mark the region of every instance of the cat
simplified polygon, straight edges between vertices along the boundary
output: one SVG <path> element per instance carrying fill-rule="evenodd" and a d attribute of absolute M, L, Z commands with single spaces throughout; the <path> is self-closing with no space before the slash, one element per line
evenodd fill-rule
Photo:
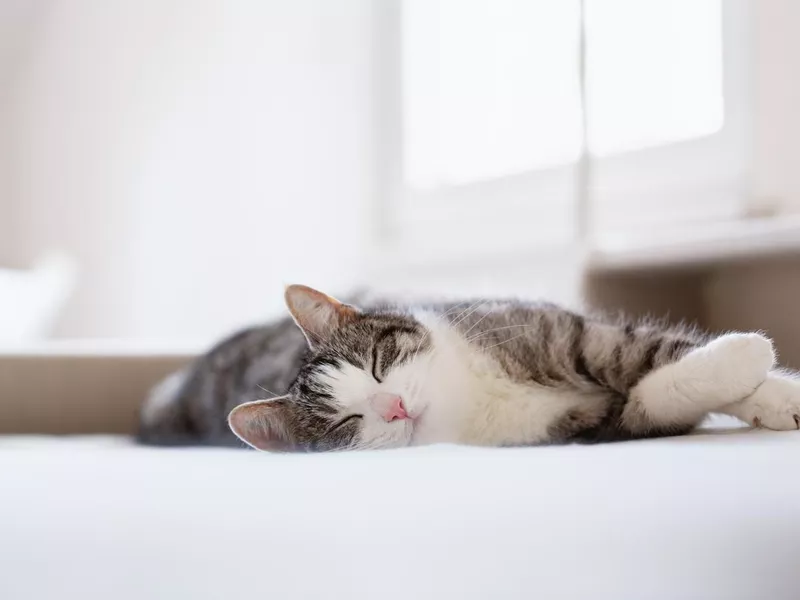
<path fill-rule="evenodd" d="M 154 389 L 144 408 L 139 439 L 150 444 L 238 444 L 271 451 L 320 451 L 401 447 L 444 442 L 488 446 L 507 446 L 616 441 L 687 434 L 711 412 L 730 414 L 754 426 L 780 430 L 800 429 L 800 376 L 776 367 L 772 341 L 758 333 L 734 333 L 712 336 L 688 327 L 668 327 L 657 323 L 613 320 L 569 311 L 555 305 L 514 300 L 482 300 L 466 303 L 396 306 L 378 303 L 358 308 L 305 286 L 291 285 L 284 295 L 292 319 L 246 330 L 226 340 L 184 370 L 170 376 Z"/>

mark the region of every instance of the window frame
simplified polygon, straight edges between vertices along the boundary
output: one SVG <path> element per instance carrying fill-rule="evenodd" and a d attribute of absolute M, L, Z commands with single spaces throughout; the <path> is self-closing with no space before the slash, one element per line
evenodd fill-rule
<path fill-rule="evenodd" d="M 748 213 L 750 186 L 752 119 L 751 78 L 750 65 L 752 49 L 749 0 L 722 0 L 722 17 L 724 122 L 719 130 L 709 135 L 667 145 L 641 149 L 606 157 L 589 156 L 588 201 L 590 228 L 593 239 L 636 233 L 642 226 L 679 227 L 689 224 L 744 218 Z"/>
<path fill-rule="evenodd" d="M 751 134 L 750 64 L 750 0 L 723 0 L 723 57 L 724 123 L 717 132 L 701 138 L 604 157 L 594 157 L 586 149 L 576 163 L 467 184 L 448 186 L 428 191 L 415 190 L 406 185 L 403 177 L 402 116 L 402 0 L 386 0 L 376 6 L 376 114 L 378 126 L 376 192 L 377 200 L 373 216 L 378 269 L 402 269 L 464 264 L 489 257 L 573 253 L 576 246 L 587 256 L 606 236 L 639 235 L 642 227 L 656 224 L 679 227 L 683 224 L 745 216 L 747 212 L 750 160 L 748 150 Z M 563 210 L 553 210 L 550 197 L 564 195 Z M 488 211 L 497 216 L 486 224 Z"/>

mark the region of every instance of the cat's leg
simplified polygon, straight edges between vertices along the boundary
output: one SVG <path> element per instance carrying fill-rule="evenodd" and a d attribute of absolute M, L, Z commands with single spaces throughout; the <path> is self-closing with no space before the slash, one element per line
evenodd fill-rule
<path fill-rule="evenodd" d="M 663 426 L 693 424 L 699 421 L 709 412 L 713 412 L 753 395 L 766 380 L 775 360 L 774 352 L 771 341 L 762 335 L 751 333 L 732 333 L 715 338 L 706 344 L 692 349 L 674 362 L 655 368 L 630 389 L 628 403 L 623 414 L 623 421 L 633 430 L 641 430 L 654 425 Z"/>
<path fill-rule="evenodd" d="M 800 374 L 782 370 L 773 370 L 768 375 L 765 381 L 750 395 L 743 400 L 727 405 L 716 411 L 734 416 L 756 427 L 764 427 L 776 430 L 789 430 L 800 429 Z"/>

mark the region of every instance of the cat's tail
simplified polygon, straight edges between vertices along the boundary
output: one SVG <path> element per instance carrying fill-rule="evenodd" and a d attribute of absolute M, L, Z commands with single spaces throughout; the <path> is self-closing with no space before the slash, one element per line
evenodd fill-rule
<path fill-rule="evenodd" d="M 140 425 L 137 437 L 139 443 L 150 445 L 187 445 L 194 437 L 188 427 L 188 420 L 181 402 L 181 395 L 190 374 L 190 368 L 185 368 L 167 376 L 152 388 L 142 406 L 140 413 Z"/>

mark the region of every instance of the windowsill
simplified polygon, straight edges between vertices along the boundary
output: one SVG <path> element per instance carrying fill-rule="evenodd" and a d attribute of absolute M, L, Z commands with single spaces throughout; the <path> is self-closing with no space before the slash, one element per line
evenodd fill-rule
<path fill-rule="evenodd" d="M 800 253 L 800 215 L 788 215 L 778 218 L 767 218 L 705 224 L 661 231 L 648 230 L 638 234 L 621 234 L 599 240 L 588 256 L 588 270 L 600 272 L 622 271 L 648 268 L 687 267 L 701 267 L 726 262 L 787 254 Z"/>
<path fill-rule="evenodd" d="M 174 358 L 191 357 L 208 350 L 210 344 L 181 340 L 96 339 L 89 338 L 85 339 L 51 339 L 29 342 L 11 343 L 0 343 L 0 357 L 55 357 L 64 356 L 77 357 L 163 357 Z"/>
<path fill-rule="evenodd" d="M 624 231 L 600 237 L 584 254 L 576 242 L 566 241 L 564 233 L 561 240 L 540 240 L 533 245 L 530 240 L 511 236 L 504 240 L 482 238 L 478 244 L 475 239 L 431 249 L 418 245 L 386 247 L 376 255 L 373 271 L 384 275 L 401 272 L 441 272 L 445 270 L 481 269 L 491 271 L 510 264 L 517 265 L 534 261 L 559 262 L 582 267 L 591 272 L 615 272 L 654 268 L 701 268 L 717 264 L 770 256 L 800 254 L 800 214 L 778 217 L 707 223 L 662 228 L 644 227 L 638 232 Z"/>

